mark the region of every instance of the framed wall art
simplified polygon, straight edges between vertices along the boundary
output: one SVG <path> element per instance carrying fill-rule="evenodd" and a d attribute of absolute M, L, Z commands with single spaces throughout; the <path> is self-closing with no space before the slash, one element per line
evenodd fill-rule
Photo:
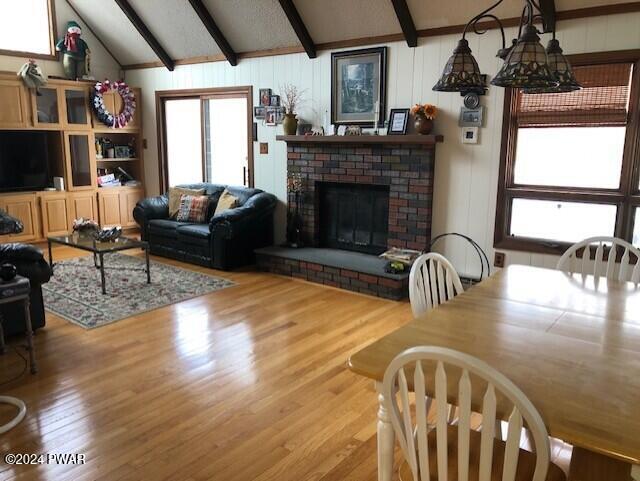
<path fill-rule="evenodd" d="M 387 46 L 365 49 L 331 53 L 331 123 L 337 125 L 357 125 L 365 127 L 372 127 L 376 121 L 380 124 L 384 122 L 386 109 L 386 66 Z"/>

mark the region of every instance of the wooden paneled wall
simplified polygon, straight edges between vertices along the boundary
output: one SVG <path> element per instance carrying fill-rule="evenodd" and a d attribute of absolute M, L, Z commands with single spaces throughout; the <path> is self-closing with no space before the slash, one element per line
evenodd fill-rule
<path fill-rule="evenodd" d="M 432 232 L 434 236 L 444 232 L 456 231 L 471 236 L 493 257 L 493 237 L 501 134 L 503 89 L 493 87 L 481 102 L 486 108 L 485 126 L 481 129 L 479 145 L 462 144 L 457 123 L 462 99 L 458 94 L 435 93 L 431 89 L 457 42 L 459 35 L 421 38 L 417 48 L 408 48 L 404 42 L 388 44 L 388 108 L 408 107 L 417 102 L 432 102 L 440 108 L 440 114 L 436 122 L 435 133 L 444 134 L 445 140 L 437 148 Z M 320 52 L 318 58 L 311 60 L 304 53 L 242 60 L 235 68 L 224 62 L 179 66 L 173 73 L 161 68 L 126 71 L 126 81 L 149 92 L 168 89 L 253 85 L 256 104 L 259 88 L 272 88 L 276 93 L 284 83 L 292 83 L 305 90 L 305 104 L 301 110 L 301 117 L 319 125 L 330 106 L 330 52 Z M 557 35 L 566 54 L 640 48 L 640 12 L 559 22 Z M 255 143 L 255 186 L 276 194 L 282 202 L 277 215 L 277 231 L 281 240 L 284 236 L 286 191 L 286 143 L 275 141 L 275 136 L 282 133 L 282 128 L 258 125 L 259 142 L 269 142 L 269 154 L 261 155 Z M 143 105 L 145 136 L 149 142 L 145 165 L 148 193 L 157 192 L 157 151 L 154 94 L 144 96 Z M 500 45 L 500 34 L 495 30 L 481 36 L 469 34 L 470 45 L 483 71 L 494 75 L 500 66 L 495 54 Z M 439 243 L 437 249 L 449 257 L 460 272 L 471 275 L 479 274 L 479 262 L 475 253 L 458 239 Z M 508 251 L 506 262 L 553 267 L 558 259 L 553 256 Z M 508 29 L 508 40 L 516 35 L 515 29 Z"/>

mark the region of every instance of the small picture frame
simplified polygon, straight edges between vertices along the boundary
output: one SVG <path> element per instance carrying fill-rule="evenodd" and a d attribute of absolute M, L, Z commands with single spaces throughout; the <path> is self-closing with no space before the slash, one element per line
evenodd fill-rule
<path fill-rule="evenodd" d="M 268 106 L 270 107 L 266 107 L 265 124 L 270 126 L 274 126 L 282 122 L 284 115 L 284 110 L 280 107 L 274 107 Z"/>
<path fill-rule="evenodd" d="M 270 106 L 280 106 L 280 96 L 278 95 L 271 95 L 270 98 Z"/>
<path fill-rule="evenodd" d="M 459 127 L 481 127 L 482 125 L 484 113 L 484 106 L 478 106 L 477 108 L 473 108 L 461 107 L 460 111 L 459 120 Z"/>
<path fill-rule="evenodd" d="M 402 108 L 400 109 L 391 109 L 390 114 L 389 122 L 389 126 L 387 131 L 387 135 L 406 135 L 409 115 L 410 109 L 406 108 Z"/>
<path fill-rule="evenodd" d="M 271 101 L 272 90 L 269 88 L 262 88 L 260 89 L 259 90 L 259 95 L 260 105 L 263 106 L 269 106 Z"/>
<path fill-rule="evenodd" d="M 266 107 L 262 106 L 256 106 L 258 107 L 254 107 L 254 117 L 257 119 L 264 119 L 266 114 Z"/>
<path fill-rule="evenodd" d="M 478 144 L 479 127 L 469 126 L 471 127 L 464 127 L 461 129 L 462 133 L 462 144 Z"/>

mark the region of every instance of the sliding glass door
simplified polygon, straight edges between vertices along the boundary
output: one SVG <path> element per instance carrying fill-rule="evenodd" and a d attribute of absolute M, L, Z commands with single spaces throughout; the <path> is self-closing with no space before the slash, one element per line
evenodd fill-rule
<path fill-rule="evenodd" d="M 248 185 L 248 144 L 247 97 L 221 97 L 210 98 L 203 100 L 205 148 L 205 177 L 208 182 L 230 185 Z"/>
<path fill-rule="evenodd" d="M 194 183 L 203 181 L 201 107 L 199 98 L 189 98 L 187 99 L 173 99 L 165 101 L 165 120 L 164 124 L 166 148 L 165 158 L 166 162 L 166 173 L 169 187 L 177 185 Z"/>
<path fill-rule="evenodd" d="M 161 126 L 160 138 L 161 162 L 160 182 L 164 192 L 171 186 L 205 181 L 218 184 L 252 186 L 253 157 L 251 124 L 252 120 L 252 87 L 229 88 L 157 92 L 157 99 L 159 103 L 158 121 Z"/>

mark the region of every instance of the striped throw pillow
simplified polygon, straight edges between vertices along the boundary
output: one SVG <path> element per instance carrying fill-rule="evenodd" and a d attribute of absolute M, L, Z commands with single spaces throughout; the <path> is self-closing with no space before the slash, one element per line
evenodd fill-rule
<path fill-rule="evenodd" d="M 202 223 L 206 222 L 207 210 L 209 202 L 209 196 L 203 196 L 181 195 L 180 204 L 176 220 L 182 222 L 187 222 Z"/>

